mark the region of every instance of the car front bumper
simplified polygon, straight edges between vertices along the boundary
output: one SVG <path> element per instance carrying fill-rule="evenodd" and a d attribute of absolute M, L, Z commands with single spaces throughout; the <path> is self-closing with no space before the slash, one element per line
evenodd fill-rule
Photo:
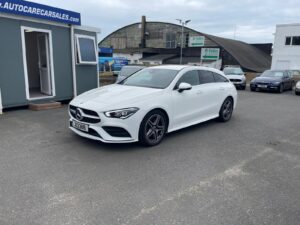
<path fill-rule="evenodd" d="M 274 84 L 270 85 L 272 84 L 266 84 L 260 85 L 262 84 L 251 83 L 250 86 L 251 89 L 257 89 L 257 88 L 261 90 L 272 91 L 278 91 L 280 88 L 280 84 L 276 85 Z"/>
<path fill-rule="evenodd" d="M 232 83 L 237 87 L 245 87 L 246 85 L 246 83 Z"/>
<path fill-rule="evenodd" d="M 295 91 L 296 93 L 300 93 L 300 88 L 295 87 Z"/>
<path fill-rule="evenodd" d="M 237 87 L 245 87 L 246 85 L 246 81 L 230 81 Z"/>
<path fill-rule="evenodd" d="M 110 118 L 106 117 L 103 113 L 99 114 L 101 121 L 98 123 L 90 123 L 82 122 L 78 120 L 71 115 L 69 121 L 69 128 L 75 133 L 83 137 L 91 139 L 100 141 L 106 143 L 123 143 L 138 142 L 139 126 L 142 119 L 142 112 L 138 112 L 126 119 L 122 119 Z M 88 130 L 82 130 L 73 126 L 73 121 L 74 121 L 88 128 Z M 120 130 L 124 132 L 119 133 Z M 115 133 L 114 130 L 118 130 Z"/>

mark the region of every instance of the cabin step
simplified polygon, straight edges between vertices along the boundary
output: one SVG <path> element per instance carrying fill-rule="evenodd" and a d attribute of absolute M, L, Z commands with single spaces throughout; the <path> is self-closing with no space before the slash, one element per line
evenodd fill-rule
<path fill-rule="evenodd" d="M 34 111 L 38 111 L 45 110 L 61 108 L 62 106 L 61 102 L 57 102 L 51 101 L 52 102 L 48 102 L 34 103 L 30 103 L 29 105 L 29 109 Z"/>

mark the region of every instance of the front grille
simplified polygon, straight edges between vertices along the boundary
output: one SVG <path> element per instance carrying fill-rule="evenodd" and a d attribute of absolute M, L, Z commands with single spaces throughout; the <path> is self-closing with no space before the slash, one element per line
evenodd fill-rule
<path fill-rule="evenodd" d="M 231 82 L 241 82 L 243 80 L 237 79 L 230 79 Z"/>
<path fill-rule="evenodd" d="M 271 85 L 269 83 L 265 83 L 259 82 L 261 83 L 255 83 L 258 85 Z"/>
<path fill-rule="evenodd" d="M 98 114 L 94 111 L 82 108 L 76 107 L 72 105 L 70 105 L 69 108 L 70 113 L 73 118 L 82 122 L 90 123 L 92 124 L 99 123 L 101 120 Z M 76 116 L 76 110 L 79 109 L 82 111 L 82 119 L 79 120 Z"/>
<path fill-rule="evenodd" d="M 116 137 L 131 137 L 129 133 L 124 128 L 118 127 L 106 126 L 101 127 L 111 136 Z"/>

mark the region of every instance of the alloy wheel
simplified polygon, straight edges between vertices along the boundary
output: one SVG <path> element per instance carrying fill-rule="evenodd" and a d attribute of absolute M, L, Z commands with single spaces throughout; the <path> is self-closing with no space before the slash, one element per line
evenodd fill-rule
<path fill-rule="evenodd" d="M 232 101 L 229 99 L 228 99 L 224 102 L 222 112 L 224 120 L 226 121 L 230 119 L 232 112 L 233 108 Z"/>
<path fill-rule="evenodd" d="M 160 142 L 163 137 L 165 133 L 165 120 L 162 115 L 158 114 L 154 114 L 150 116 L 145 125 L 145 134 L 148 141 L 153 144 Z"/>

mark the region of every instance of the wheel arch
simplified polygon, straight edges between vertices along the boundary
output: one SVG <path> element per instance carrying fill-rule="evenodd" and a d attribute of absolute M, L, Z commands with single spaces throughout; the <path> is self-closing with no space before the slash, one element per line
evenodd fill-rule
<path fill-rule="evenodd" d="M 223 100 L 222 103 L 223 104 L 226 99 L 229 98 L 233 101 L 234 105 L 235 103 L 235 101 L 233 96 L 231 95 L 226 96 Z"/>
<path fill-rule="evenodd" d="M 235 103 L 233 96 L 230 95 L 228 96 L 224 99 L 225 102 L 225 99 L 229 98 L 233 101 L 234 105 Z"/>
<path fill-rule="evenodd" d="M 167 124 L 167 130 L 168 130 L 170 122 L 170 118 L 169 115 L 167 111 L 161 107 L 155 107 L 151 109 L 145 114 L 145 116 L 151 112 L 157 110 L 158 110 L 164 113 L 166 117 L 167 121 L 166 120 Z"/>
<path fill-rule="evenodd" d="M 234 108 L 236 107 L 236 103 L 235 98 L 231 95 L 227 95 L 229 96 L 225 97 L 222 103 L 223 104 L 226 99 L 229 98 L 232 100 Z"/>

